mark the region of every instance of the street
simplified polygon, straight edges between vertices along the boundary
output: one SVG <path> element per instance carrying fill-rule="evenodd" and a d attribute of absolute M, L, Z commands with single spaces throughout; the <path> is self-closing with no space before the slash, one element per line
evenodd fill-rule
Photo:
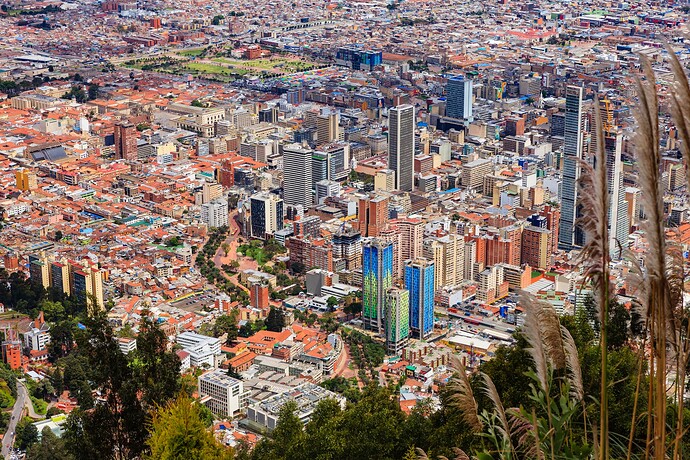
<path fill-rule="evenodd" d="M 17 381 L 17 398 L 13 408 L 7 431 L 2 440 L 2 447 L 1 454 L 3 459 L 8 459 L 11 448 L 12 447 L 17 424 L 20 419 L 28 398 L 28 393 L 26 388 L 22 382 Z"/>

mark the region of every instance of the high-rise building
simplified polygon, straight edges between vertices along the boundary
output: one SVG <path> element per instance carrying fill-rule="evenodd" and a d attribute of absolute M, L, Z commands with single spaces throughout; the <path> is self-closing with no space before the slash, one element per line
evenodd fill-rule
<path fill-rule="evenodd" d="M 409 330 L 410 325 L 409 322 L 409 293 L 406 289 L 390 288 L 385 292 L 385 339 L 387 352 L 392 355 L 400 355 L 403 349 L 408 344 Z"/>
<path fill-rule="evenodd" d="M 136 160 L 137 158 L 137 132 L 135 124 L 128 123 L 116 123 L 114 129 L 114 141 L 115 159 Z"/>
<path fill-rule="evenodd" d="M 30 280 L 40 284 L 46 289 L 50 287 L 50 270 L 48 258 L 44 253 L 37 255 L 32 254 L 28 256 Z"/>
<path fill-rule="evenodd" d="M 453 234 L 450 234 L 439 237 L 431 237 L 424 240 L 423 245 L 423 253 L 425 258 L 433 262 L 435 272 L 434 281 L 436 290 L 446 286 L 455 286 L 461 283 L 465 277 L 465 271 L 464 254 L 465 248 L 464 239 L 459 235 Z"/>
<path fill-rule="evenodd" d="M 208 203 L 203 204 L 201 208 L 201 220 L 208 225 L 209 228 L 216 228 L 226 226 L 229 224 L 228 208 L 228 202 L 222 198 Z"/>
<path fill-rule="evenodd" d="M 434 276 L 435 272 L 433 262 L 425 259 L 416 259 L 407 262 L 405 268 L 405 288 L 409 291 L 410 305 L 410 321 L 411 337 L 422 340 L 428 338 L 433 331 L 434 317 L 434 305 L 435 283 Z"/>
<path fill-rule="evenodd" d="M 103 285 L 103 272 L 95 266 L 86 261 L 80 264 L 70 262 L 71 286 L 71 292 L 80 302 L 91 308 L 104 308 Z"/>
<path fill-rule="evenodd" d="M 401 253 L 401 259 L 405 261 L 418 258 L 422 255 L 422 244 L 423 240 L 424 220 L 417 218 L 408 217 L 397 219 L 391 222 L 402 236 L 402 244 L 400 249 Z"/>
<path fill-rule="evenodd" d="M 264 309 L 269 308 L 269 287 L 266 281 L 258 277 L 250 277 L 246 280 L 250 287 L 250 304 L 253 308 Z"/>
<path fill-rule="evenodd" d="M 453 118 L 462 119 L 469 122 L 473 121 L 472 105 L 473 99 L 473 83 L 471 79 L 464 78 L 463 76 L 457 76 L 449 79 L 446 88 L 446 116 Z"/>
<path fill-rule="evenodd" d="M 334 234 L 332 238 L 333 248 L 333 255 L 334 259 L 341 259 L 345 261 L 345 270 L 354 270 L 361 267 L 362 255 L 362 240 L 360 232 L 351 227 L 344 227 Z"/>
<path fill-rule="evenodd" d="M 26 191 L 31 191 L 37 189 L 37 178 L 36 174 L 32 171 L 22 168 L 15 172 L 16 186 L 19 190 Z"/>
<path fill-rule="evenodd" d="M 297 144 L 293 144 L 284 148 L 283 155 L 283 167 L 284 171 L 283 186 L 283 198 L 286 205 L 301 205 L 306 208 L 312 206 L 312 150 L 301 146 Z"/>
<path fill-rule="evenodd" d="M 358 206 L 358 229 L 363 237 L 374 237 L 378 236 L 380 231 L 387 227 L 389 222 L 389 196 L 381 194 L 373 194 L 360 198 Z"/>
<path fill-rule="evenodd" d="M 412 191 L 414 182 L 414 173 L 413 168 L 415 149 L 415 108 L 411 105 L 402 105 L 389 109 L 389 132 L 388 157 L 389 169 L 395 171 L 395 179 L 396 189 L 403 191 Z"/>
<path fill-rule="evenodd" d="M 607 181 L 609 197 L 609 246 L 612 253 L 617 254 L 620 247 L 627 248 L 630 226 L 628 212 L 628 203 L 624 184 L 622 156 L 622 134 L 613 123 L 613 115 L 609 99 L 602 99 L 600 103 L 603 130 L 604 134 L 604 144 L 607 172 Z"/>
<path fill-rule="evenodd" d="M 339 136 L 339 113 L 333 110 L 325 111 L 316 119 L 317 137 L 317 143 L 320 145 L 330 143 L 338 140 Z"/>
<path fill-rule="evenodd" d="M 578 184 L 581 167 L 579 163 L 583 157 L 583 113 L 582 109 L 583 89 L 575 86 L 568 86 L 566 90 L 563 161 L 561 192 L 561 213 L 559 233 L 559 247 L 566 250 L 582 246 L 584 242 L 584 234 L 580 226 L 576 225 L 579 214 L 578 209 Z"/>
<path fill-rule="evenodd" d="M 217 199 L 222 198 L 223 192 L 223 186 L 218 183 L 211 183 L 205 182 L 202 187 L 202 203 L 208 203 Z"/>
<path fill-rule="evenodd" d="M 551 253 L 549 245 L 551 238 L 551 231 L 544 227 L 529 226 L 523 229 L 522 235 L 521 262 L 542 270 L 548 269 L 550 265 L 550 257 Z"/>
<path fill-rule="evenodd" d="M 383 332 L 384 324 L 383 320 L 385 299 L 385 292 L 392 287 L 393 275 L 393 245 L 376 239 L 372 239 L 363 245 L 362 255 L 363 261 L 362 267 L 363 285 L 363 322 L 366 329 Z"/>
<path fill-rule="evenodd" d="M 59 290 L 67 295 L 71 295 L 70 272 L 69 265 L 66 260 L 61 261 L 54 261 L 50 263 L 50 267 L 51 285 L 53 289 Z"/>
<path fill-rule="evenodd" d="M 283 200 L 275 194 L 263 192 L 253 195 L 250 200 L 251 218 L 251 237 L 263 239 L 279 230 L 283 229 L 284 214 L 283 207 Z"/>

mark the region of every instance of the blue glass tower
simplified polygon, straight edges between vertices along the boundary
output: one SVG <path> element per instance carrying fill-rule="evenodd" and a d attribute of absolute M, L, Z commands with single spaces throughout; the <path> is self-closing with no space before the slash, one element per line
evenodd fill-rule
<path fill-rule="evenodd" d="M 462 119 L 470 122 L 473 121 L 472 109 L 473 95 L 473 83 L 471 79 L 467 79 L 462 76 L 456 76 L 449 79 L 447 83 L 446 90 L 447 103 L 446 104 L 446 115 L 453 118 Z"/>
<path fill-rule="evenodd" d="M 363 245 L 363 263 L 362 267 L 363 281 L 363 322 L 366 329 L 383 332 L 384 326 L 383 318 L 385 297 L 387 290 L 392 287 L 393 275 L 393 243 L 374 239 Z"/>
<path fill-rule="evenodd" d="M 434 315 L 434 272 L 435 270 L 434 263 L 425 259 L 407 261 L 405 269 L 405 288 L 409 291 L 410 321 L 410 333 L 411 337 L 422 340 L 427 338 L 433 333 Z"/>

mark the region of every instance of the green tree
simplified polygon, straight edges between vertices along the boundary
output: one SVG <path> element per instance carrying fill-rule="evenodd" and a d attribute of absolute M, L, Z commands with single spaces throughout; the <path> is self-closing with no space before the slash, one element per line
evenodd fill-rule
<path fill-rule="evenodd" d="M 228 315 L 224 315 L 218 318 L 215 323 L 213 329 L 213 335 L 216 337 L 227 334 L 226 344 L 230 344 L 236 340 L 238 336 L 238 332 L 237 321 L 239 313 L 238 309 L 233 309 Z"/>
<path fill-rule="evenodd" d="M 146 457 L 152 460 L 176 460 L 209 459 L 232 460 L 233 452 L 216 441 L 212 434 L 206 429 L 200 412 L 199 405 L 187 396 L 182 394 L 166 405 L 158 409 L 153 418 L 150 435 L 147 444 L 151 453 Z"/>
<path fill-rule="evenodd" d="M 288 460 L 301 458 L 301 452 L 303 448 L 305 440 L 305 434 L 303 430 L 303 425 L 299 418 L 295 413 L 297 409 L 297 404 L 293 401 L 288 401 L 280 409 L 278 422 L 275 429 L 267 439 L 256 447 L 252 457 L 255 459 Z"/>
<path fill-rule="evenodd" d="M 75 458 L 67 449 L 64 441 L 55 435 L 50 428 L 46 427 L 41 431 L 41 441 L 33 445 L 27 452 L 27 458 L 30 460 L 74 460 Z"/>
<path fill-rule="evenodd" d="M 267 330 L 275 332 L 281 332 L 285 326 L 285 318 L 282 311 L 273 307 L 271 307 L 268 315 L 265 322 Z"/>
<path fill-rule="evenodd" d="M 38 441 L 38 431 L 32 420 L 28 418 L 23 418 L 18 424 L 16 428 L 16 432 L 15 445 L 21 450 L 25 451 L 35 443 Z"/>
<path fill-rule="evenodd" d="M 91 100 L 98 99 L 100 91 L 99 90 L 99 86 L 96 84 L 92 84 L 88 86 L 88 91 L 87 95 L 89 100 Z"/>

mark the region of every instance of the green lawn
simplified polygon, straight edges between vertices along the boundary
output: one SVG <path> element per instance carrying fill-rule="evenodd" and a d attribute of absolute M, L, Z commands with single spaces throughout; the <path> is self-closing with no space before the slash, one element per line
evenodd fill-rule
<path fill-rule="evenodd" d="M 194 49 L 190 49 L 181 51 L 176 54 L 178 54 L 184 56 L 191 57 L 195 57 L 199 56 L 204 53 L 204 49 L 202 48 L 198 48 Z"/>
<path fill-rule="evenodd" d="M 225 67 L 202 63 L 188 63 L 183 66 L 190 70 L 195 71 L 200 73 L 211 74 L 229 75 L 235 73 L 234 69 L 229 69 Z"/>

